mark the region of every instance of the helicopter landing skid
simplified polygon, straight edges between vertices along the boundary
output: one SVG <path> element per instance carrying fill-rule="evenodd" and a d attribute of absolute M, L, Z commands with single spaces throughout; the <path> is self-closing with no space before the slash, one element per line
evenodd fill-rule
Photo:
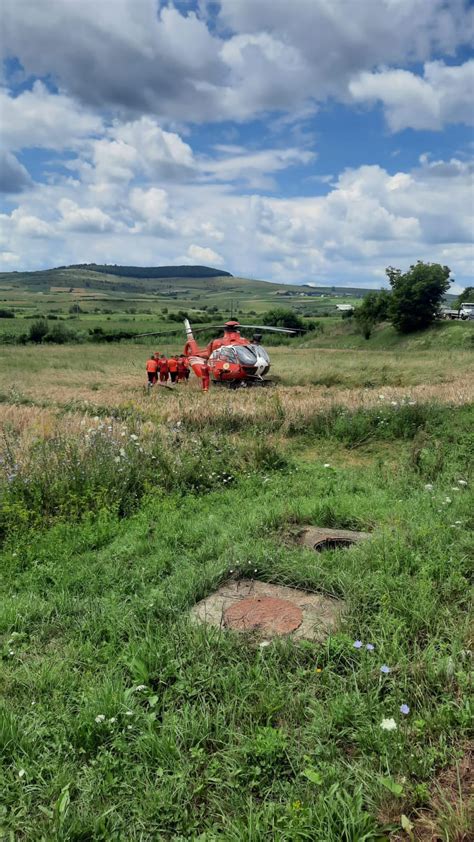
<path fill-rule="evenodd" d="M 212 381 L 213 386 L 219 386 L 234 390 L 243 388 L 264 387 L 275 386 L 274 380 L 257 378 L 254 380 L 249 379 L 240 381 L 231 381 L 216 380 Z"/>

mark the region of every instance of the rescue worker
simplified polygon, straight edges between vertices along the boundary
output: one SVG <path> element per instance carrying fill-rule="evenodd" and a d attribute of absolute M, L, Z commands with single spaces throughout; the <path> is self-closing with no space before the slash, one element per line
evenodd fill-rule
<path fill-rule="evenodd" d="M 148 380 L 148 387 L 153 386 L 157 381 L 157 376 L 158 364 L 153 354 L 149 359 L 146 364 L 146 368 Z"/>
<path fill-rule="evenodd" d="M 187 357 L 183 357 L 184 364 L 185 368 L 185 380 L 186 384 L 188 383 L 190 375 L 190 369 L 191 371 L 189 360 Z"/>
<path fill-rule="evenodd" d="M 159 361 L 159 376 L 160 382 L 165 383 L 168 381 L 169 373 L 168 363 L 168 359 L 162 354 Z"/>
<path fill-rule="evenodd" d="M 177 381 L 182 383 L 185 379 L 186 371 L 185 361 L 184 355 L 180 355 L 177 361 Z"/>
<path fill-rule="evenodd" d="M 168 367 L 170 376 L 172 383 L 175 383 L 177 379 L 177 372 L 178 364 L 176 356 L 175 356 L 168 359 Z"/>
<path fill-rule="evenodd" d="M 203 392 L 208 392 L 210 383 L 210 370 L 207 361 L 204 361 L 201 365 L 202 384 L 202 388 Z"/>

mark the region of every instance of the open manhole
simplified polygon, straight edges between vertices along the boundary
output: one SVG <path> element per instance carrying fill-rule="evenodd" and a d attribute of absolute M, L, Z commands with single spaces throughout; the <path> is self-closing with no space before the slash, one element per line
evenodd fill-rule
<path fill-rule="evenodd" d="M 320 527 L 307 527 L 299 534 L 299 543 L 309 547 L 319 553 L 330 550 L 341 549 L 346 549 L 370 537 L 369 533 L 343 529 L 335 529 Z"/>
<path fill-rule="evenodd" d="M 332 550 L 342 548 L 347 548 L 354 545 L 356 541 L 348 539 L 334 537 L 332 538 L 326 538 L 315 543 L 313 549 L 318 552 L 321 552 L 325 550 Z"/>
<path fill-rule="evenodd" d="M 193 622 L 202 623 L 230 631 L 252 633 L 259 637 L 288 636 L 297 639 L 305 639 L 321 642 L 337 628 L 344 606 L 342 601 L 299 589 L 246 579 L 228 581 L 215 592 L 199 602 L 191 609 L 190 617 Z"/>

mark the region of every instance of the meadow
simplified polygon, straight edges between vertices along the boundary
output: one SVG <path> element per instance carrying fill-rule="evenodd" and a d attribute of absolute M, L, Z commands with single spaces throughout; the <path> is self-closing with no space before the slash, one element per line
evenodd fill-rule
<path fill-rule="evenodd" d="M 0 751 L 2 759 L 0 837 L 15 840 L 185 840 L 245 842 L 307 840 L 326 842 L 411 839 L 468 842 L 472 824 L 472 751 L 470 581 L 472 570 L 472 428 L 473 424 L 472 325 L 447 324 L 401 342 L 384 326 L 367 342 L 346 328 L 271 349 L 274 388 L 202 393 L 196 380 L 175 389 L 144 389 L 144 362 L 150 350 L 178 351 L 180 342 L 132 343 L 2 347 L 0 364 L 2 596 L 0 602 Z M 190 607 L 231 577 L 249 577 L 299 587 L 345 601 L 341 626 L 323 645 L 280 638 L 261 648 L 258 638 L 191 624 Z M 306 524 L 370 531 L 367 543 L 317 554 L 296 542 L 297 532 Z"/>

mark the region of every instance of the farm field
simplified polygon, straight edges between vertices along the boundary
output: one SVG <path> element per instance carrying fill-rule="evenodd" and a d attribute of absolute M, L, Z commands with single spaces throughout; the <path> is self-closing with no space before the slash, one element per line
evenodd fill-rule
<path fill-rule="evenodd" d="M 201 392 L 195 379 L 175 390 L 144 391 L 144 361 L 149 350 L 179 351 L 180 341 L 140 343 L 3 346 L 0 361 L 2 594 L 0 600 L 2 805 L 0 827 L 5 839 L 66 840 L 316 840 L 468 840 L 473 817 L 470 802 L 472 651 L 469 580 L 472 569 L 472 431 L 473 427 L 472 324 L 445 324 L 402 341 L 384 326 L 367 342 L 344 327 L 270 349 L 274 389 Z M 324 643 L 278 638 L 266 640 L 191 623 L 190 608 L 229 579 L 250 578 L 327 595 L 344 606 L 339 627 Z M 351 547 L 318 553 L 298 543 L 297 536 L 307 524 L 368 532 L 371 539 Z"/>

